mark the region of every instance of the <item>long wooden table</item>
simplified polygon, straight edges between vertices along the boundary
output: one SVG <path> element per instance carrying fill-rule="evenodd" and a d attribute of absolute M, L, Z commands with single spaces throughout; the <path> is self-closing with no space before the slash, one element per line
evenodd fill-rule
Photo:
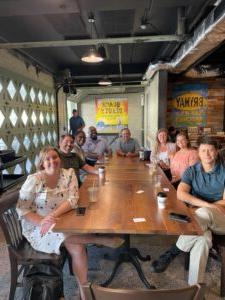
<path fill-rule="evenodd" d="M 177 200 L 176 191 L 170 183 L 161 169 L 158 166 L 156 175 L 162 175 L 160 188 L 155 187 L 154 176 L 149 174 L 149 168 L 146 162 L 140 161 L 136 158 L 127 158 L 113 157 L 105 166 L 105 178 L 101 179 L 95 175 L 88 175 L 80 190 L 79 206 L 87 208 L 84 216 L 77 216 L 75 212 L 71 211 L 60 218 L 53 231 L 68 233 L 84 233 L 125 234 L 126 243 L 124 253 L 121 253 L 110 278 L 102 285 L 107 286 L 113 279 L 120 264 L 124 262 L 131 262 L 137 270 L 139 276 L 147 288 L 155 288 L 146 279 L 140 265 L 139 260 L 145 261 L 150 260 L 150 256 L 142 257 L 137 248 L 130 248 L 130 234 L 149 234 L 172 235 L 188 234 L 200 235 L 202 232 L 190 210 L 183 202 Z M 170 211 L 188 215 L 191 219 L 191 223 L 182 223 L 168 219 Z M 167 200 L 165 208 L 159 208 L 157 204 L 157 193 L 162 189 L 167 189 Z M 95 187 L 95 193 L 91 195 L 88 189 Z M 96 203 L 89 203 L 90 197 L 95 197 Z M 143 218 L 144 222 L 135 222 L 135 218 Z"/>
<path fill-rule="evenodd" d="M 149 175 L 149 169 L 145 162 L 140 161 L 136 158 L 125 158 L 113 157 L 108 164 L 105 164 L 106 170 L 105 180 L 101 180 L 95 175 L 88 175 L 80 190 L 79 206 L 83 206 L 88 207 L 84 216 L 76 216 L 76 212 L 72 211 L 63 216 L 57 223 L 54 230 L 62 232 L 73 233 L 91 233 L 144 234 L 158 234 L 167 235 L 194 234 L 201 235 L 202 231 L 195 220 L 190 209 L 182 202 L 177 200 L 176 191 L 170 183 L 160 168 L 157 169 L 157 174 L 162 175 L 162 188 L 168 188 L 166 208 L 162 209 L 158 208 L 156 196 L 159 189 L 155 188 L 154 183 L 154 176 Z M 169 212 L 175 212 L 185 214 L 191 217 L 191 222 L 186 224 L 175 221 L 169 219 Z M 89 205 L 89 200 L 90 194 L 87 189 L 94 186 L 97 187 L 96 197 L 98 201 Z M 146 222 L 134 223 L 133 218 L 145 218 Z"/>

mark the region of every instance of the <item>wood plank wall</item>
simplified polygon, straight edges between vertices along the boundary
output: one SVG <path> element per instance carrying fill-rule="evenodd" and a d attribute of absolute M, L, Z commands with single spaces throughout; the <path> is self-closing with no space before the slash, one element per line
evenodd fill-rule
<path fill-rule="evenodd" d="M 224 117 L 225 105 L 224 106 L 225 99 L 225 78 L 200 79 L 190 79 L 183 77 L 177 78 L 171 75 L 168 79 L 168 100 L 170 100 L 172 96 L 173 85 L 178 83 L 181 84 L 208 83 L 208 100 L 207 119 L 207 123 L 206 127 L 213 128 L 214 131 L 225 131 L 225 125 Z M 167 127 L 174 126 L 173 121 L 169 117 L 167 110 Z"/>

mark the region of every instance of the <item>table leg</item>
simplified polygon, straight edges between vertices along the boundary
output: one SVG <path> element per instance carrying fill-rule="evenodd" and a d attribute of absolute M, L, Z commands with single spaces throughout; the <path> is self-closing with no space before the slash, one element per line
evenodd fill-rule
<path fill-rule="evenodd" d="M 135 268 L 136 269 L 141 280 L 148 289 L 155 289 L 155 286 L 150 284 L 146 278 L 141 267 L 139 260 L 144 261 L 148 261 L 151 259 L 149 255 L 145 257 L 142 256 L 137 248 L 130 248 L 130 236 L 126 234 L 125 239 L 125 247 L 124 251 L 120 254 L 116 262 L 111 275 L 105 282 L 100 285 L 105 287 L 107 286 L 111 283 L 114 278 L 119 267 L 122 263 L 127 262 L 132 263 L 132 264 Z"/>

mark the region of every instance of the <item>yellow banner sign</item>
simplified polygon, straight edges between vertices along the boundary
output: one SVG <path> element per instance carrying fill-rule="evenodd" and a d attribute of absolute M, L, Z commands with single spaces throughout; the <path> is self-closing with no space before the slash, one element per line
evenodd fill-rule
<path fill-rule="evenodd" d="M 113 126 L 118 126 L 123 125 L 123 127 L 128 125 L 128 101 L 127 99 L 105 98 L 103 99 L 96 99 L 95 101 L 96 113 L 96 124 L 98 127 Z"/>

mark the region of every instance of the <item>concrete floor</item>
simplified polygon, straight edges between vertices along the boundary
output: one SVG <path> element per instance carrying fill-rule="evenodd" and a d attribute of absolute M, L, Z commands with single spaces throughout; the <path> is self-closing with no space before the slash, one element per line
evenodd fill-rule
<path fill-rule="evenodd" d="M 151 273 L 149 268 L 150 264 L 148 261 L 141 264 L 147 278 L 159 288 L 172 288 L 185 287 L 187 284 L 187 273 L 184 269 L 184 257 L 181 255 L 175 259 L 164 273 L 158 274 Z M 114 264 L 112 260 L 108 260 L 104 259 L 104 254 L 108 252 L 112 255 L 115 254 L 114 250 L 92 246 L 88 248 L 89 256 L 89 280 L 95 282 L 99 283 L 105 280 L 109 276 Z M 132 246 L 137 246 L 143 255 L 151 254 L 153 260 L 161 253 L 168 248 L 169 245 L 177 239 L 173 237 L 141 236 L 134 236 L 131 238 Z M 220 263 L 210 258 L 208 263 L 206 275 L 207 290 L 206 295 L 206 300 L 214 300 L 225 299 L 219 297 L 220 271 Z M 7 300 L 10 281 L 10 273 L 7 249 L 2 235 L 0 232 L 0 300 Z M 130 264 L 125 264 L 120 268 L 116 277 L 110 286 L 112 287 L 125 288 L 143 288 L 143 285 L 138 276 L 134 268 Z M 76 284 L 74 277 L 69 275 L 68 265 L 65 265 L 64 270 L 64 291 L 66 300 L 78 300 Z M 22 289 L 18 287 L 15 299 L 22 300 Z"/>

